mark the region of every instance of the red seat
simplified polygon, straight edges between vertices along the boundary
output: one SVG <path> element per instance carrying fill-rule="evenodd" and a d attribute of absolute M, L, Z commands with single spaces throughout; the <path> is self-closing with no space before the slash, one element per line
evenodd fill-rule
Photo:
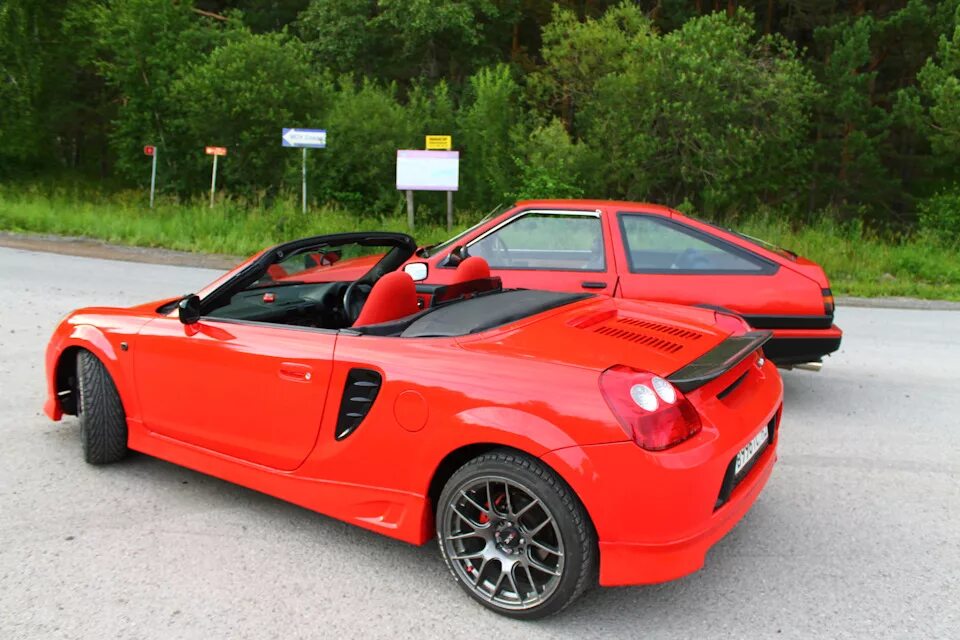
<path fill-rule="evenodd" d="M 386 274 L 375 283 L 360 313 L 352 326 L 360 326 L 383 323 L 395 320 L 417 313 L 420 309 L 417 302 L 416 289 L 413 279 L 407 273 L 400 271 L 395 271 Z"/>
<path fill-rule="evenodd" d="M 455 284 L 479 279 L 490 278 L 490 267 L 484 258 L 477 256 L 470 256 L 459 263 L 453 277 L 452 284 Z"/>

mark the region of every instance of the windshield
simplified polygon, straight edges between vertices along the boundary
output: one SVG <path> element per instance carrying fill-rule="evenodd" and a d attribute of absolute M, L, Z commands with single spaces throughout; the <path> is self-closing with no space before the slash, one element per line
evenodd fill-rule
<path fill-rule="evenodd" d="M 448 248 L 453 246 L 461 240 L 485 224 L 506 209 L 506 204 L 499 204 L 478 222 L 469 228 L 444 242 L 437 244 L 424 247 L 417 252 L 418 257 L 428 258 L 441 252 Z"/>

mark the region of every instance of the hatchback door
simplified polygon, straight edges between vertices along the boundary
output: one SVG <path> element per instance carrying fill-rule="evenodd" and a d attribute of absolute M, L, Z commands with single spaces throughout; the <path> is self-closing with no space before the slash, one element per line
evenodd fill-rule
<path fill-rule="evenodd" d="M 824 312 L 821 290 L 817 282 L 760 255 L 666 215 L 637 212 L 618 212 L 615 221 L 615 253 L 620 273 L 619 295 L 625 298 L 653 300 L 692 305 L 709 305 L 727 308 L 748 317 L 763 316 L 822 316 Z"/>

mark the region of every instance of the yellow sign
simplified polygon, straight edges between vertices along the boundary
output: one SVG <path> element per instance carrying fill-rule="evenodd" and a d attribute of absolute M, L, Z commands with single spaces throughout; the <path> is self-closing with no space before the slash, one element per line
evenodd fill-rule
<path fill-rule="evenodd" d="M 426 150 L 452 150 L 452 136 L 448 135 L 427 135 L 425 139 L 426 143 Z"/>

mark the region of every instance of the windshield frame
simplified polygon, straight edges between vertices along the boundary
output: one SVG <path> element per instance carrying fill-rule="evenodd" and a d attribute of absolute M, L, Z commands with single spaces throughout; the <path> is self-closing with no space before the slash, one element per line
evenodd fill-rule
<path fill-rule="evenodd" d="M 467 229 L 447 240 L 440 243 L 423 247 L 417 250 L 416 255 L 422 258 L 429 258 L 434 256 L 450 247 L 455 246 L 457 242 L 480 228 L 505 211 L 507 207 L 506 203 L 499 204 L 479 221 Z"/>

